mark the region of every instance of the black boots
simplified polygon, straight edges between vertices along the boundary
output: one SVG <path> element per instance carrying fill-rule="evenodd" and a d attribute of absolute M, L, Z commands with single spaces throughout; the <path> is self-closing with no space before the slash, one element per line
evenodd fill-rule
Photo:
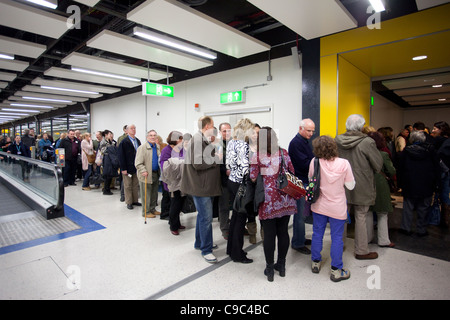
<path fill-rule="evenodd" d="M 264 271 L 264 275 L 266 275 L 269 282 L 272 282 L 274 279 L 274 270 L 277 270 L 279 273 L 281 277 L 285 277 L 285 271 L 286 273 L 285 264 L 285 260 L 278 260 L 276 264 L 266 264 L 266 268 Z"/>
<path fill-rule="evenodd" d="M 274 269 L 278 271 L 281 277 L 285 277 L 285 270 L 286 272 L 285 265 L 285 260 L 278 260 L 276 264 L 274 265 Z"/>
<path fill-rule="evenodd" d="M 266 275 L 269 282 L 272 282 L 274 279 L 274 265 L 273 263 L 271 264 L 266 264 L 266 269 L 264 271 L 264 275 Z"/>

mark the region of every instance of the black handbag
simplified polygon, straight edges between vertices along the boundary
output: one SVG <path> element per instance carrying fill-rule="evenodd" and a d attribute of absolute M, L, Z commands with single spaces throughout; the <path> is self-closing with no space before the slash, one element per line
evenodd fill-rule
<path fill-rule="evenodd" d="M 254 201 L 255 190 L 255 186 L 249 177 L 249 174 L 246 174 L 243 179 L 243 182 L 239 186 L 235 198 L 233 202 L 233 210 L 240 213 L 247 213 L 248 211 L 246 207 Z"/>
<path fill-rule="evenodd" d="M 310 180 L 309 178 L 309 183 L 306 188 L 306 198 L 307 202 L 311 203 L 315 203 L 319 197 L 320 195 L 320 169 L 319 158 L 314 158 L 314 170 L 313 175 Z"/>

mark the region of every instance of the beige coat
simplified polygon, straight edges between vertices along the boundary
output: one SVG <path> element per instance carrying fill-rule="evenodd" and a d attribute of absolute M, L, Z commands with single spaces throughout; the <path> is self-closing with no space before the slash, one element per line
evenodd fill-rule
<path fill-rule="evenodd" d="M 145 177 L 141 173 L 147 172 L 149 173 L 147 179 L 147 184 L 153 183 L 152 178 L 152 165 L 153 149 L 147 141 L 137 148 L 135 160 L 135 166 L 137 170 L 137 176 L 140 182 L 145 182 Z M 158 160 L 158 164 L 159 166 L 160 147 L 157 143 L 156 146 L 157 146 Z"/>

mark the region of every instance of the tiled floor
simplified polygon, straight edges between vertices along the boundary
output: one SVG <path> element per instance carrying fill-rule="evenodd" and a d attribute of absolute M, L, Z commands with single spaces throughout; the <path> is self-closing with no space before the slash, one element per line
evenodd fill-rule
<path fill-rule="evenodd" d="M 227 243 L 221 236 L 216 218 L 213 223 L 215 243 L 220 247 L 214 252 L 220 261 L 215 266 L 205 262 L 198 251 L 193 248 L 196 213 L 181 215 L 182 224 L 188 227 L 178 236 L 171 235 L 167 221 L 149 218 L 145 224 L 139 207 L 129 211 L 119 200 L 118 190 L 111 196 L 103 196 L 100 190 L 82 191 L 79 185 L 66 188 L 66 204 L 93 222 L 97 226 L 91 229 L 87 223 L 83 232 L 26 247 L 0 255 L 0 299 L 55 299 L 70 300 L 93 299 L 146 299 L 215 300 L 266 299 L 270 300 L 319 299 L 450 299 L 450 262 L 397 249 L 380 248 L 373 244 L 369 246 L 379 254 L 379 259 L 366 261 L 356 260 L 353 255 L 353 241 L 350 237 L 345 242 L 344 264 L 351 272 L 351 279 L 336 284 L 329 279 L 329 234 L 325 236 L 323 253 L 324 260 L 321 272 L 314 275 L 310 269 L 310 256 L 301 254 L 293 250 L 288 251 L 286 277 L 282 278 L 276 273 L 274 282 L 268 282 L 263 274 L 265 265 L 262 244 L 251 245 L 245 240 L 248 256 L 255 261 L 250 264 L 232 263 L 225 252 Z M 311 235 L 311 225 L 306 224 L 307 236 Z"/>

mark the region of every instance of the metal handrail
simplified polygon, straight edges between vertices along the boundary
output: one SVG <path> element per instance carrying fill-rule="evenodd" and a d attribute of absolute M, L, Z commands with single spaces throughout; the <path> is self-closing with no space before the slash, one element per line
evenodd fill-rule
<path fill-rule="evenodd" d="M 14 159 L 25 162 L 29 164 L 37 166 L 48 170 L 53 171 L 57 185 L 57 195 L 56 203 L 53 207 L 47 208 L 47 216 L 53 212 L 64 212 L 64 185 L 62 171 L 61 167 L 51 163 L 40 160 L 22 156 L 2 151 L 0 151 L 0 157 L 8 159 Z M 30 185 L 22 183 L 22 185 L 26 187 L 31 191 L 41 197 L 43 195 L 38 194 L 32 189 Z"/>

